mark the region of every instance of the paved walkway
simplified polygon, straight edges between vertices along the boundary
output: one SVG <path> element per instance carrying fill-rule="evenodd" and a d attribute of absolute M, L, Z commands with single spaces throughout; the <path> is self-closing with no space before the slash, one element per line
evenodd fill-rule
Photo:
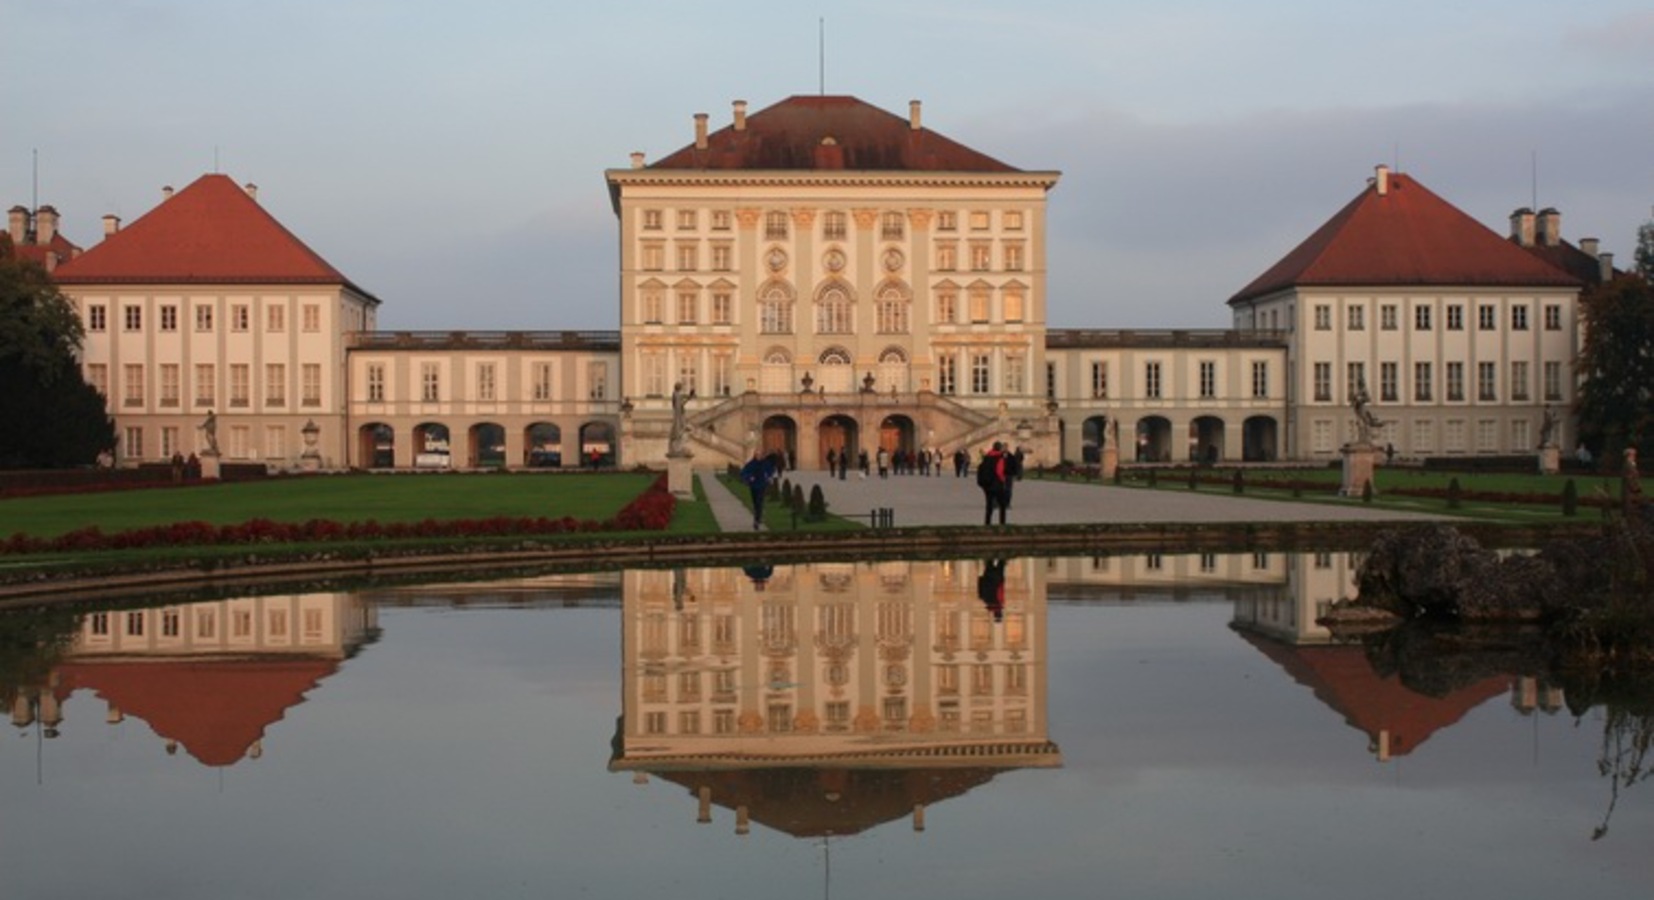
<path fill-rule="evenodd" d="M 1435 521 L 1441 516 L 1368 508 L 1356 501 L 1340 503 L 1309 503 L 1257 498 L 1220 493 L 1116 487 L 1095 483 L 1025 480 L 1016 483 L 1008 524 L 1322 522 L 1375 521 Z M 860 478 L 856 472 L 844 480 L 828 477 L 824 471 L 787 472 L 786 478 L 802 486 L 807 497 L 812 487 L 820 483 L 832 514 L 865 517 L 873 508 L 893 508 L 895 526 L 982 524 L 984 509 L 983 494 L 971 478 L 906 476 Z M 722 531 L 750 530 L 751 518 L 742 502 L 708 473 L 698 475 Z"/>

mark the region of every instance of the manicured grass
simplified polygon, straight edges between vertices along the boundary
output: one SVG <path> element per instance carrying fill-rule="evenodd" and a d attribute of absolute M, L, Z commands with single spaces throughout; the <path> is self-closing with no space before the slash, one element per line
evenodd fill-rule
<path fill-rule="evenodd" d="M 778 491 L 767 494 L 764 521 L 771 532 L 842 532 L 863 529 L 867 525 L 833 514 L 830 508 L 825 519 L 814 522 L 807 521 L 800 514 L 795 525 L 791 510 L 773 499 L 779 495 Z M 750 512 L 751 508 L 750 491 L 740 479 L 726 474 L 719 474 L 718 478 L 722 485 L 741 501 L 743 507 Z"/>
<path fill-rule="evenodd" d="M 646 489 L 657 477 L 648 473 L 579 474 L 324 475 L 190 487 L 0 499 L 0 538 L 18 532 L 47 538 L 94 524 L 106 532 L 187 521 L 205 521 L 219 526 L 261 518 L 282 522 L 302 522 L 314 519 L 348 522 L 375 519 L 383 523 L 513 516 L 607 520 Z M 693 504 L 681 503 L 672 528 L 677 531 L 679 516 L 694 524 Z"/>

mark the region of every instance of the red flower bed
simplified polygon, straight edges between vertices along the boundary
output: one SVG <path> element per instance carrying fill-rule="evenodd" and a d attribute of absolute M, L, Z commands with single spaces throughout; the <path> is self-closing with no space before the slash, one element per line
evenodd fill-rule
<path fill-rule="evenodd" d="M 666 489 L 664 475 L 610 519 L 602 523 L 591 519 L 498 516 L 482 519 L 461 519 L 382 523 L 372 519 L 345 523 L 317 518 L 301 523 L 279 522 L 260 518 L 219 526 L 197 520 L 105 533 L 95 525 L 51 538 L 39 538 L 17 533 L 0 543 L 0 554 L 75 552 L 163 547 L 377 540 L 381 539 L 498 537 L 615 531 L 662 530 L 669 526 L 675 507 L 675 497 Z"/>

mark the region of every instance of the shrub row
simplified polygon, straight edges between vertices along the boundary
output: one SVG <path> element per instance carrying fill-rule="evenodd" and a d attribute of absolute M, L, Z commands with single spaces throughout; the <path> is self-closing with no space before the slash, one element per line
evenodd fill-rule
<path fill-rule="evenodd" d="M 235 524 L 215 525 L 198 520 L 105 533 L 95 525 L 48 539 L 17 533 L 0 544 L 0 554 L 83 552 L 164 547 L 388 540 L 415 538 L 459 538 L 649 530 L 663 530 L 670 525 L 676 502 L 663 476 L 609 520 L 601 522 L 591 519 L 501 516 L 478 519 L 456 519 L 382 523 L 373 519 L 344 523 L 320 518 L 298 523 L 256 518 Z"/>

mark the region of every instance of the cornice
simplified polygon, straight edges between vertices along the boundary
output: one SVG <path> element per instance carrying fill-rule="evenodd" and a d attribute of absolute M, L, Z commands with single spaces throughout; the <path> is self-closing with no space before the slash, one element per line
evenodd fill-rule
<path fill-rule="evenodd" d="M 1062 177 L 1059 171 L 996 172 L 990 173 L 960 172 L 863 171 L 770 170 L 658 170 L 646 169 L 611 169 L 604 172 L 608 183 L 616 187 L 651 185 L 694 186 L 819 186 L 842 187 L 913 186 L 955 187 L 970 186 L 1003 187 L 1036 187 L 1048 190 Z"/>

